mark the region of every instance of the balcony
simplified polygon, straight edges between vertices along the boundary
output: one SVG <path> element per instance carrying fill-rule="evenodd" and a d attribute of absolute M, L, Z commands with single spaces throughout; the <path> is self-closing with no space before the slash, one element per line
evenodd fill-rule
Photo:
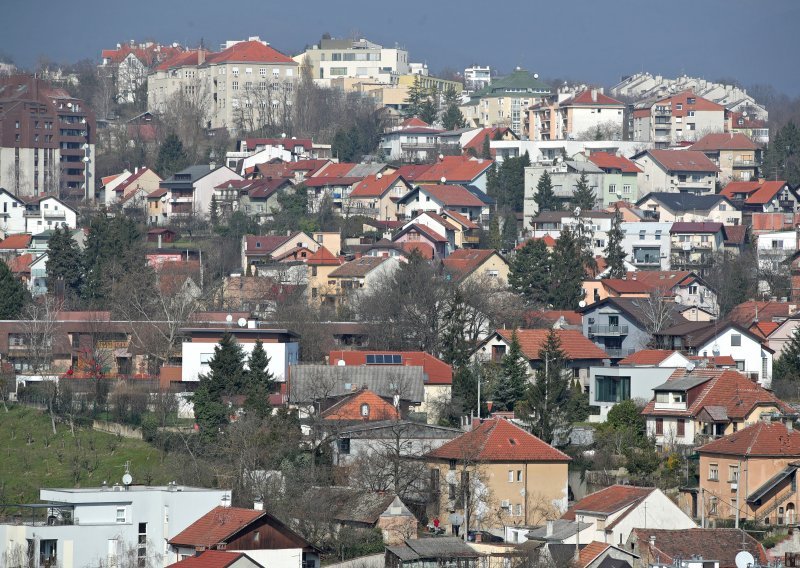
<path fill-rule="evenodd" d="M 591 325 L 588 330 L 590 336 L 621 336 L 628 335 L 629 330 L 627 325 Z"/>
<path fill-rule="evenodd" d="M 463 242 L 466 244 L 478 244 L 480 241 L 480 237 L 475 235 L 464 235 L 463 238 Z"/>
<path fill-rule="evenodd" d="M 433 142 L 409 142 L 407 143 L 401 143 L 401 149 L 404 151 L 427 150 L 432 150 L 436 148 L 436 144 Z"/>
<path fill-rule="evenodd" d="M 605 349 L 605 351 L 611 359 L 622 359 L 631 355 L 635 353 L 635 349 Z"/>
<path fill-rule="evenodd" d="M 649 267 L 653 267 L 660 266 L 661 263 L 660 256 L 658 257 L 651 257 L 642 259 L 638 259 L 634 258 L 631 262 L 636 266 Z"/>
<path fill-rule="evenodd" d="M 736 160 L 732 163 L 734 168 L 751 168 L 758 167 L 759 163 L 754 160 Z"/>

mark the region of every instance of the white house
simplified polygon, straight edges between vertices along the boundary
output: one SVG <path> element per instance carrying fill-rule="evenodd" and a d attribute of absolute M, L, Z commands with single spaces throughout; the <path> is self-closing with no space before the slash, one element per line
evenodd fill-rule
<path fill-rule="evenodd" d="M 155 487 L 116 484 L 112 486 L 74 489 L 40 489 L 40 498 L 45 504 L 21 505 L 22 516 L 12 524 L 0 524 L 0 566 L 23 565 L 16 560 L 26 558 L 30 546 L 34 547 L 35 566 L 57 566 L 65 568 L 81 568 L 85 566 L 116 566 L 132 551 L 150 566 L 168 566 L 165 543 L 214 507 L 230 503 L 230 492 L 226 490 L 186 487 L 173 484 Z"/>
<path fill-rule="evenodd" d="M 772 379 L 773 351 L 770 347 L 763 345 L 760 338 L 742 327 L 734 323 L 728 323 L 716 329 L 713 325 L 696 334 L 695 344 L 697 354 L 705 357 L 710 356 L 729 356 L 733 358 L 739 371 L 749 377 L 756 379 L 761 386 L 769 388 Z"/>
<path fill-rule="evenodd" d="M 77 228 L 77 211 L 54 196 L 47 195 L 28 199 L 25 204 L 25 232 L 35 235 L 45 231 L 54 229 L 59 226 L 73 229 Z"/>
<path fill-rule="evenodd" d="M 793 230 L 788 231 L 782 231 L 762 233 L 758 234 L 757 239 L 757 252 L 759 267 L 765 271 L 779 271 L 782 267 L 783 263 L 797 251 L 797 233 Z"/>
<path fill-rule="evenodd" d="M 624 222 L 620 224 L 624 234 L 622 247 L 627 255 L 627 259 L 638 269 L 643 270 L 651 269 L 669 270 L 670 260 L 670 250 L 671 242 L 668 234 L 673 223 L 669 222 Z"/>
<path fill-rule="evenodd" d="M 0 234 L 4 237 L 10 234 L 23 233 L 26 229 L 25 206 L 24 202 L 3 188 L 0 188 Z"/>

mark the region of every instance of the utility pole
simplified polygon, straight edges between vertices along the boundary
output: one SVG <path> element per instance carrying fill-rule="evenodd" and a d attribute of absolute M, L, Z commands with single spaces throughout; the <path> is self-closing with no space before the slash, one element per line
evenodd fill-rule
<path fill-rule="evenodd" d="M 740 489 L 739 485 L 741 474 L 741 460 L 739 460 L 738 465 L 736 477 L 736 482 L 737 486 L 736 491 L 736 495 L 735 528 L 737 529 L 739 528 L 740 506 Z"/>
<path fill-rule="evenodd" d="M 700 502 L 701 510 L 701 528 L 705 528 L 705 513 L 704 494 L 703 496 L 704 491 L 702 487 L 700 489 L 700 498 L 701 504 Z"/>

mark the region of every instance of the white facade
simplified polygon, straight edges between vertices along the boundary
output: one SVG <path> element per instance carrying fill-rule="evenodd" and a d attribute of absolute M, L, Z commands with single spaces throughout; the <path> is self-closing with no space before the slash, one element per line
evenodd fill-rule
<path fill-rule="evenodd" d="M 182 381 L 199 381 L 199 375 L 207 373 L 211 370 L 208 363 L 214 356 L 214 350 L 218 343 L 208 342 L 196 342 L 184 341 L 181 348 L 182 356 Z M 263 342 L 263 347 L 270 360 L 268 368 L 278 382 L 285 382 L 289 365 L 297 363 L 299 356 L 299 346 L 298 342 L 278 343 Z M 249 357 L 255 346 L 255 342 L 248 342 L 240 341 L 239 343 L 245 355 Z"/>
<path fill-rule="evenodd" d="M 590 422 L 605 422 L 609 411 L 618 403 L 627 400 L 650 400 L 653 396 L 653 388 L 665 383 L 671 374 L 679 367 L 684 367 L 690 362 L 681 354 L 677 352 L 658 365 L 645 367 L 639 366 L 594 366 L 589 368 L 590 377 L 589 382 L 590 405 L 600 407 L 600 415 L 590 415 Z M 604 381 L 614 382 L 616 388 L 608 389 L 602 389 L 599 383 Z"/>
<path fill-rule="evenodd" d="M 697 347 L 697 354 L 704 356 L 720 355 L 732 357 L 736 362 L 738 370 L 747 376 L 754 376 L 762 387 L 769 388 L 771 384 L 773 357 L 771 350 L 765 347 L 753 336 L 743 333 L 738 329 L 729 326 L 720 329 L 719 333 L 704 344 Z"/>
<path fill-rule="evenodd" d="M 779 231 L 781 232 L 760 233 L 757 238 L 757 251 L 759 266 L 763 270 L 779 271 L 784 261 L 795 253 L 797 249 L 797 234 L 793 231 Z"/>
<path fill-rule="evenodd" d="M 47 197 L 39 202 L 37 211 L 28 210 L 25 215 L 26 232 L 34 235 L 60 227 L 67 227 L 71 229 L 77 228 L 77 212 L 59 200 L 53 197 Z"/>
<path fill-rule="evenodd" d="M 407 51 L 399 48 L 386 48 L 362 38 L 356 40 L 324 39 L 293 58 L 301 66 L 306 60 L 310 64 L 313 78 L 322 86 L 331 86 L 331 79 L 354 78 L 374 81 L 380 83 L 389 84 L 397 82 L 397 75 L 409 74 L 411 70 Z"/>
<path fill-rule="evenodd" d="M 26 230 L 25 207 L 23 202 L 6 191 L 0 190 L 0 235 L 6 236 L 10 234 L 22 233 Z"/>
<path fill-rule="evenodd" d="M 491 84 L 491 67 L 489 66 L 473 65 L 464 69 L 464 77 L 465 89 L 471 91 L 478 91 Z"/>
<path fill-rule="evenodd" d="M 641 196 L 653 192 L 686 192 L 704 195 L 709 195 L 715 193 L 716 171 L 701 171 L 683 172 L 667 170 L 648 153 L 645 153 L 633 160 L 642 171 L 638 179 L 638 187 Z"/>
<path fill-rule="evenodd" d="M 626 254 L 626 259 L 639 269 L 650 269 L 669 270 L 670 258 L 670 238 L 669 233 L 672 223 L 668 222 L 622 222 L 621 227 L 624 233 L 622 247 Z"/>
<path fill-rule="evenodd" d="M 0 147 L 0 187 L 4 188 L 13 194 L 20 196 L 30 197 L 45 193 L 58 193 L 60 186 L 61 164 L 61 153 L 59 148 L 30 148 Z M 84 164 L 89 168 L 90 179 L 94 177 L 94 160 Z M 89 150 L 90 155 L 94 156 L 94 143 Z"/>
<path fill-rule="evenodd" d="M 33 543 L 38 566 L 44 566 L 44 560 L 54 558 L 59 568 L 83 568 L 87 566 L 116 566 L 131 549 L 136 556 L 140 551 L 153 566 L 167 566 L 170 562 L 167 553 L 167 541 L 176 535 L 216 506 L 230 504 L 230 491 L 177 486 L 152 487 L 116 485 L 108 488 L 73 489 L 42 489 L 39 496 L 42 501 L 52 503 L 55 508 L 41 510 L 39 523 L 31 523 L 23 520 L 18 524 L 0 525 L 0 565 L 11 566 L 16 554 L 27 549 L 29 540 Z"/>

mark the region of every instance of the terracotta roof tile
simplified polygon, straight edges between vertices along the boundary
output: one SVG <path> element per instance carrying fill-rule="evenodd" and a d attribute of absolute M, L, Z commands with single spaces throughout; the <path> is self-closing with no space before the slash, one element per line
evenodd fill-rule
<path fill-rule="evenodd" d="M 402 177 L 410 182 L 417 180 L 418 177 L 430 168 L 430 165 L 425 164 L 415 165 L 404 165 L 397 169 L 395 173 L 402 176 Z"/>
<path fill-rule="evenodd" d="M 733 528 L 722 528 L 710 529 L 696 528 L 679 530 L 634 528 L 632 535 L 638 542 L 642 558 L 648 557 L 654 562 L 657 558 L 661 564 L 671 565 L 677 560 L 689 559 L 700 553 L 704 559 L 719 561 L 719 568 L 736 568 L 735 556 L 741 550 L 744 542 L 744 548 L 753 554 L 759 565 L 767 565 L 767 557 L 762 545 L 746 532 Z M 655 539 L 655 547 L 650 546 L 650 539 Z"/>
<path fill-rule="evenodd" d="M 559 103 L 559 107 L 568 106 L 600 105 L 609 106 L 614 106 L 625 107 L 624 103 L 606 95 L 594 89 L 595 94 L 594 99 L 592 95 L 593 89 L 587 89 Z"/>
<path fill-rule="evenodd" d="M 647 293 L 653 288 L 648 283 L 638 280 L 633 280 L 613 278 L 600 280 L 604 287 L 620 294 Z"/>
<path fill-rule="evenodd" d="M 337 278 L 340 277 L 364 277 L 370 272 L 387 260 L 387 257 L 379 257 L 365 256 L 345 263 L 331 272 L 329 276 Z"/>
<path fill-rule="evenodd" d="M 0 250 L 16 250 L 27 249 L 30 245 L 32 237 L 30 234 L 15 234 L 7 236 L 3 241 L 0 241 Z"/>
<path fill-rule="evenodd" d="M 766 181 L 746 199 L 746 204 L 757 205 L 761 205 L 766 204 L 773 200 L 777 195 L 787 184 L 783 181 Z"/>
<path fill-rule="evenodd" d="M 626 365 L 630 365 L 634 366 L 639 365 L 643 366 L 658 365 L 676 352 L 672 350 L 650 349 L 643 349 L 619 361 L 618 365 L 622 366 Z"/>
<path fill-rule="evenodd" d="M 671 103 L 673 116 L 687 116 L 688 110 L 711 111 L 722 111 L 726 110 L 723 106 L 702 97 L 698 96 L 692 90 L 686 90 L 661 99 L 655 103 Z M 677 104 L 682 104 L 683 108 L 679 110 L 676 107 Z M 689 104 L 688 99 L 694 98 L 694 103 Z"/>
<path fill-rule="evenodd" d="M 355 185 L 350 194 L 350 198 L 371 197 L 380 197 L 386 193 L 401 176 L 396 173 L 392 174 L 378 174 L 368 176 Z"/>
<path fill-rule="evenodd" d="M 414 127 L 427 127 L 432 126 L 426 122 L 415 116 L 406 119 L 399 125 L 401 128 Z"/>
<path fill-rule="evenodd" d="M 260 254 L 267 255 L 286 242 L 290 237 L 279 235 L 256 236 L 250 235 L 245 236 L 245 255 L 256 255 Z"/>
<path fill-rule="evenodd" d="M 483 202 L 462 186 L 458 185 L 452 185 L 440 184 L 438 185 L 420 185 L 419 190 L 423 191 L 441 203 L 444 208 L 448 209 L 452 207 L 483 207 Z"/>
<path fill-rule="evenodd" d="M 245 63 L 249 62 L 260 63 L 282 63 L 291 64 L 296 66 L 297 64 L 292 58 L 259 41 L 241 41 L 218 53 L 209 54 L 205 60 L 209 63 L 234 63 L 238 62 Z"/>
<path fill-rule="evenodd" d="M 722 223 L 714 222 L 674 222 L 670 230 L 670 234 L 689 233 L 716 233 L 720 231 L 724 231 L 724 226 Z"/>
<path fill-rule="evenodd" d="M 577 568 L 584 568 L 597 558 L 611 546 L 610 544 L 597 541 L 592 541 L 581 549 L 578 556 Z"/>
<path fill-rule="evenodd" d="M 27 253 L 15 257 L 5 262 L 13 274 L 29 274 L 31 270 L 30 264 L 36 259 L 31 253 Z"/>
<path fill-rule="evenodd" d="M 735 323 L 743 327 L 748 328 L 757 320 L 759 321 L 770 322 L 775 318 L 782 319 L 788 318 L 796 313 L 796 305 L 785 302 L 749 300 L 735 306 L 730 311 L 726 319 Z"/>
<path fill-rule="evenodd" d="M 724 244 L 737 245 L 743 245 L 747 240 L 748 231 L 749 227 L 746 225 L 725 225 L 725 231 L 727 238 Z"/>
<path fill-rule="evenodd" d="M 609 355 L 576 330 L 554 330 L 561 342 L 561 347 L 569 359 L 573 360 L 590 359 L 607 359 Z M 516 333 L 523 353 L 529 360 L 539 361 L 539 352 L 545 341 L 550 330 L 544 329 L 517 329 Z M 495 331 L 509 344 L 514 330 L 502 329 Z"/>
<path fill-rule="evenodd" d="M 626 508 L 642 500 L 656 490 L 652 487 L 640 487 L 625 485 L 614 485 L 588 495 L 571 506 L 560 518 L 568 520 L 575 520 L 575 512 L 597 513 L 608 515 Z"/>
<path fill-rule="evenodd" d="M 800 431 L 788 429 L 784 423 L 780 422 L 767 423 L 762 420 L 743 429 L 713 441 L 697 448 L 698 452 L 708 454 L 722 454 L 738 456 L 789 458 L 800 458 Z"/>
<path fill-rule="evenodd" d="M 762 185 L 757 181 L 731 181 L 719 193 L 722 195 L 731 199 L 743 196 L 748 196 L 755 192 Z"/>
<path fill-rule="evenodd" d="M 695 151 L 683 150 L 669 150 L 653 149 L 647 151 L 653 159 L 663 166 L 667 171 L 681 171 L 706 172 L 711 173 L 719 171 L 717 167 L 704 153 Z"/>
<path fill-rule="evenodd" d="M 171 68 L 186 66 L 197 66 L 199 61 L 199 50 L 188 50 L 188 51 L 177 53 L 161 62 L 155 69 L 159 71 L 165 71 Z M 213 52 L 206 50 L 205 49 L 206 57 Z"/>
<path fill-rule="evenodd" d="M 246 555 L 241 552 L 232 552 L 216 550 L 206 550 L 196 556 L 187 558 L 176 563 L 170 564 L 170 568 L 227 568 L 244 556 Z"/>
<path fill-rule="evenodd" d="M 320 246 L 317 251 L 308 256 L 306 260 L 307 264 L 320 266 L 324 265 L 335 266 L 341 265 L 343 261 L 338 257 L 334 256 L 327 248 Z"/>
<path fill-rule="evenodd" d="M 210 547 L 224 542 L 233 535 L 249 525 L 266 513 L 261 510 L 217 506 L 190 525 L 170 540 L 170 544 L 189 547 Z"/>
<path fill-rule="evenodd" d="M 624 157 L 604 152 L 592 152 L 587 159 L 603 170 L 620 170 L 621 173 L 641 173 L 642 170 L 632 161 Z"/>
<path fill-rule="evenodd" d="M 479 225 L 475 223 L 465 216 L 457 212 L 450 210 L 445 210 L 443 213 L 444 216 L 449 217 L 461 225 L 467 230 L 478 229 Z"/>
<path fill-rule="evenodd" d="M 761 321 L 752 325 L 749 329 L 763 339 L 765 339 L 771 335 L 780 325 L 779 323 L 772 321 Z"/>
<path fill-rule="evenodd" d="M 690 271 L 639 271 L 637 272 L 628 272 L 625 277 L 629 280 L 635 280 L 647 283 L 653 288 L 665 290 L 671 290 L 674 286 L 679 285 L 685 286 L 694 282 L 695 280 Z"/>
<path fill-rule="evenodd" d="M 472 273 L 497 252 L 492 249 L 458 249 L 445 258 L 442 263 L 446 271 L 452 275 L 462 278 Z"/>
<path fill-rule="evenodd" d="M 371 421 L 396 420 L 400 418 L 400 414 L 395 407 L 372 391 L 367 389 L 363 389 L 357 393 L 346 397 L 323 412 L 320 417 L 325 420 L 356 420 Z M 363 413 L 363 405 L 367 405 L 367 415 Z"/>
<path fill-rule="evenodd" d="M 484 462 L 570 462 L 569 457 L 530 433 L 502 418 L 484 420 L 479 426 L 428 453 L 425 457 L 437 459 L 457 460 L 468 459 Z"/>
<path fill-rule="evenodd" d="M 337 365 L 339 360 L 344 361 L 346 365 L 366 365 L 366 355 L 385 354 L 401 355 L 401 365 L 408 366 L 421 366 L 426 376 L 424 384 L 451 384 L 453 372 L 450 365 L 427 353 L 419 351 L 330 351 L 329 356 L 329 365 Z"/>
<path fill-rule="evenodd" d="M 463 183 L 468 183 L 473 181 L 489 168 L 493 162 L 492 160 L 472 158 L 465 156 L 445 156 L 443 159 L 430 166 L 423 172 L 417 176 L 416 181 L 421 182 L 439 182 L 443 176 L 448 182 Z"/>
<path fill-rule="evenodd" d="M 759 147 L 748 137 L 740 133 L 709 133 L 689 147 L 690 150 L 703 151 L 734 150 L 754 150 Z"/>

